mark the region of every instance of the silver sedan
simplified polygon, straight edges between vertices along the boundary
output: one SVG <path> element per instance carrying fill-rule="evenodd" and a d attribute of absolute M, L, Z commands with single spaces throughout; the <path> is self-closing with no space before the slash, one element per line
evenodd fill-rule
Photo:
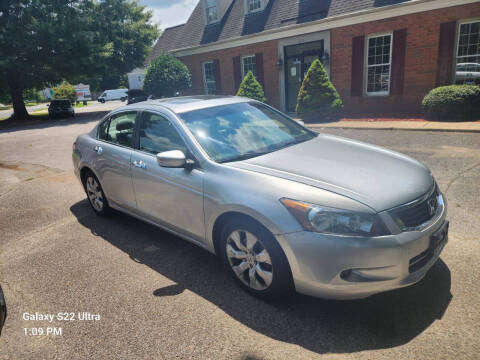
<path fill-rule="evenodd" d="M 447 240 L 446 203 L 429 169 L 414 159 L 386 149 L 340 137 L 315 133 L 269 106 L 249 99 L 234 97 L 195 96 L 149 101 L 122 107 L 108 114 L 90 133 L 79 136 L 73 146 L 74 169 L 85 190 L 93 210 L 99 215 L 106 214 L 113 208 L 165 229 L 218 255 L 243 289 L 261 297 L 274 298 L 290 290 L 325 298 L 348 299 L 359 298 L 419 282 L 437 260 Z"/>

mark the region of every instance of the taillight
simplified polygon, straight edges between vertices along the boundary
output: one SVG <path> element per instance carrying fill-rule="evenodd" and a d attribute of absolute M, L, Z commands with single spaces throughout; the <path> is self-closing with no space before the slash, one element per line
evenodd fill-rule
<path fill-rule="evenodd" d="M 75 151 L 76 149 L 76 142 L 74 142 L 72 146 L 72 150 Z"/>

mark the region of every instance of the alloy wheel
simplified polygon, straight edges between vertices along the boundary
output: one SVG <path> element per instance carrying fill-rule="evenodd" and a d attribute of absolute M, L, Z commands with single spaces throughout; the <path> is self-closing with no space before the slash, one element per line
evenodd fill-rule
<path fill-rule="evenodd" d="M 273 276 L 273 268 L 271 258 L 266 248 L 260 240 L 256 236 L 249 232 L 244 230 L 235 230 L 228 236 L 226 246 L 226 253 L 230 266 L 237 277 L 247 286 L 255 290 L 264 290 L 268 288 L 272 282 Z"/>
<path fill-rule="evenodd" d="M 97 181 L 94 177 L 90 176 L 87 178 L 86 185 L 87 195 L 91 204 L 96 211 L 101 212 L 104 206 L 104 201 L 101 189 Z"/>

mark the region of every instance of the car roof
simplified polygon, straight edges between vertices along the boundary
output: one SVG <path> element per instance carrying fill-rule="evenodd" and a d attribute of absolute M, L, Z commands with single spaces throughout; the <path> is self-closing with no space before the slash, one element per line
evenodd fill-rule
<path fill-rule="evenodd" d="M 189 111 L 223 105 L 247 102 L 253 100 L 248 98 L 233 96 L 198 95 L 196 96 L 187 96 L 167 98 L 152 100 L 136 103 L 119 108 L 118 111 L 130 109 L 140 110 L 140 109 L 144 110 L 149 109 L 154 110 L 160 108 L 165 108 L 177 114 Z"/>

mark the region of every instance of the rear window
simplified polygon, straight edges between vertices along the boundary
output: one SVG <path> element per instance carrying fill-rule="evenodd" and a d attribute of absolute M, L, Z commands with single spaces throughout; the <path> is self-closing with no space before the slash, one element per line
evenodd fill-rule
<path fill-rule="evenodd" d="M 51 105 L 56 106 L 70 106 L 70 101 L 68 100 L 53 100 L 51 103 Z"/>

